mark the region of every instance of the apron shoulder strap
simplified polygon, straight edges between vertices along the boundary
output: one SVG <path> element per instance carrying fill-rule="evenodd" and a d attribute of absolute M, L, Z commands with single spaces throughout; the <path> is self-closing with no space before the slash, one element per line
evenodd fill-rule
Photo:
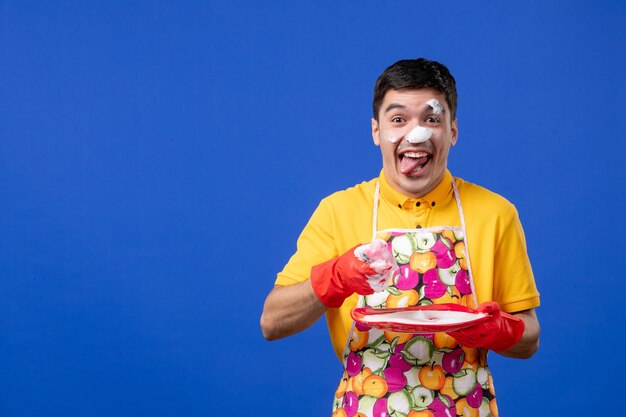
<path fill-rule="evenodd" d="M 377 180 L 375 190 L 373 206 L 372 230 L 372 240 L 373 242 L 376 238 L 377 232 L 377 219 L 378 211 L 379 197 L 380 185 L 378 181 Z"/>

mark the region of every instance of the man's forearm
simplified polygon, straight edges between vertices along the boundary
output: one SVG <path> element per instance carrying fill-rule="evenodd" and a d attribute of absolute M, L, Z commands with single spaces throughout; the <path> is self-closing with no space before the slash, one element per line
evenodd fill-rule
<path fill-rule="evenodd" d="M 310 280 L 305 281 L 291 286 L 278 286 L 274 287 L 266 299 L 260 323 L 264 337 L 269 340 L 274 340 L 289 336 L 306 329 L 318 320 L 325 312 L 327 308 L 317 297 L 312 288 Z"/>
<path fill-rule="evenodd" d="M 498 352 L 501 355 L 514 358 L 526 359 L 531 357 L 539 349 L 539 342 L 540 328 L 536 313 L 534 309 L 514 314 L 515 316 L 524 320 L 525 327 L 524 332 L 521 338 L 513 347 L 506 351 Z"/>

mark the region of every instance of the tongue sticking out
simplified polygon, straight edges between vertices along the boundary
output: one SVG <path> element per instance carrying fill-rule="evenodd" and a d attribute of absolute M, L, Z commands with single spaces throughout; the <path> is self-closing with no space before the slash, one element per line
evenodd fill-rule
<path fill-rule="evenodd" d="M 428 161 L 428 157 L 413 158 L 406 156 L 401 159 L 400 166 L 400 170 L 402 174 L 409 174 L 415 169 L 422 166 Z"/>

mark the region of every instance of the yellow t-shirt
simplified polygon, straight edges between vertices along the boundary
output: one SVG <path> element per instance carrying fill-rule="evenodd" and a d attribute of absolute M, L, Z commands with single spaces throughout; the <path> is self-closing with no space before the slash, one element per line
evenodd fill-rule
<path fill-rule="evenodd" d="M 373 202 L 376 182 L 380 182 L 380 194 L 377 224 L 377 230 L 396 228 L 408 229 L 441 226 L 461 226 L 460 217 L 453 191 L 451 174 L 448 170 L 441 183 L 428 194 L 418 199 L 404 196 L 389 185 L 382 172 L 378 178 L 335 193 L 322 200 L 298 239 L 296 252 L 276 279 L 275 285 L 282 286 L 292 285 L 309 279 L 311 267 L 342 254 L 356 245 L 371 241 L 372 231 Z M 511 313 L 538 307 L 539 298 L 526 248 L 524 233 L 515 207 L 504 198 L 480 186 L 455 178 L 465 219 L 466 240 L 478 304 L 489 300 L 498 302 L 502 310 Z M 352 324 L 350 312 L 356 305 L 359 295 L 353 294 L 337 309 L 329 309 L 326 314 L 331 340 L 337 355 L 340 359 Z"/>

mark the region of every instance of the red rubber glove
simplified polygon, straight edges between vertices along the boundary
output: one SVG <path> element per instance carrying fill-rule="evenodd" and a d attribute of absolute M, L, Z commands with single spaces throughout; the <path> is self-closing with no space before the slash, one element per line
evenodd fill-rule
<path fill-rule="evenodd" d="M 486 348 L 497 352 L 507 350 L 515 345 L 521 337 L 525 328 L 525 324 L 523 320 L 510 314 L 500 311 L 499 305 L 495 302 L 485 302 L 478 307 L 478 311 L 487 313 L 491 316 L 488 320 L 465 329 L 447 333 L 456 339 L 461 345 L 472 348 Z"/>
<path fill-rule="evenodd" d="M 315 293 L 322 303 L 331 308 L 337 308 L 341 306 L 346 298 L 356 292 L 362 295 L 369 295 L 375 292 L 368 283 L 367 276 L 373 276 L 377 274 L 375 270 L 371 268 L 369 264 L 355 256 L 354 250 L 361 245 L 357 245 L 340 256 L 315 266 L 311 269 L 311 283 Z"/>

